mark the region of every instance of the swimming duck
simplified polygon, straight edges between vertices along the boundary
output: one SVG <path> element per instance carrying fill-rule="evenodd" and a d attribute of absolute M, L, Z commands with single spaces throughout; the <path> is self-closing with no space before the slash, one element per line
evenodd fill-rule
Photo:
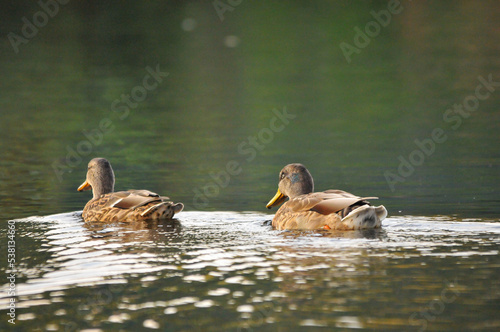
<path fill-rule="evenodd" d="M 371 229 L 380 227 L 382 221 L 387 215 L 387 211 L 383 205 L 376 207 L 370 205 L 367 199 L 377 199 L 377 197 L 359 197 L 341 190 L 328 190 L 321 192 L 314 192 L 314 184 L 312 176 L 305 166 L 301 164 L 296 163 L 285 166 L 280 172 L 278 190 L 276 194 L 265 207 L 269 208 L 280 204 L 288 197 L 288 201 L 283 204 L 276 213 L 271 225 L 278 230 L 290 230 L 294 229 L 309 230 L 323 229 L 340 230 Z"/>
<path fill-rule="evenodd" d="M 93 198 L 85 205 L 82 216 L 85 221 L 126 221 L 171 219 L 175 213 L 179 213 L 184 207 L 182 203 L 174 203 L 167 200 L 170 198 L 161 196 L 147 190 L 131 190 L 114 192 L 114 187 L 115 179 L 113 170 L 109 161 L 103 158 L 94 158 L 89 163 L 85 182 L 79 186 L 78 191 L 93 190 Z"/>

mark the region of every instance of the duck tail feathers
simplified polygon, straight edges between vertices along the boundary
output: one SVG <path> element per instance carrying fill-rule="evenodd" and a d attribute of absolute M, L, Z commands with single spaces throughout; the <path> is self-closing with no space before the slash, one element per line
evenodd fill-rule
<path fill-rule="evenodd" d="M 387 216 L 387 211 L 384 206 L 380 206 L 376 207 L 368 205 L 362 205 L 349 213 L 347 216 L 342 219 L 342 223 L 344 224 L 347 229 L 364 229 L 379 228 L 383 219 Z"/>
<path fill-rule="evenodd" d="M 162 202 L 151 206 L 141 213 L 141 216 L 146 219 L 158 220 L 163 219 L 169 219 L 173 218 L 174 214 L 178 213 L 178 212 L 182 211 L 183 207 L 184 207 L 182 203 L 173 204 L 172 202 Z"/>

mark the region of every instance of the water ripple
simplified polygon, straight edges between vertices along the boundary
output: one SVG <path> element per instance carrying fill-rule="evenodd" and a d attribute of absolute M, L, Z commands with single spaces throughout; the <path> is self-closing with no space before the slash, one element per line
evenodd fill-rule
<path fill-rule="evenodd" d="M 230 329 L 272 326 L 278 322 L 284 326 L 350 328 L 382 327 L 401 328 L 409 324 L 408 319 L 413 312 L 420 312 L 440 294 L 449 289 L 457 292 L 465 304 L 457 309 L 466 312 L 473 306 L 480 309 L 484 317 L 496 310 L 491 304 L 498 300 L 500 285 L 496 282 L 499 268 L 500 223 L 456 220 L 441 216 L 437 218 L 411 217 L 388 218 L 381 230 L 344 232 L 300 232 L 276 231 L 263 224 L 270 216 L 256 213 L 213 212 L 209 213 L 183 212 L 178 221 L 157 223 L 123 224 L 85 224 L 78 213 L 28 218 L 16 221 L 19 234 L 34 251 L 46 257 L 42 262 L 27 256 L 19 268 L 17 290 L 20 318 L 23 322 L 37 321 L 48 315 L 70 323 L 69 313 L 85 326 L 92 322 L 104 331 L 110 326 L 123 328 L 128 323 L 139 328 L 164 328 L 166 318 L 186 330 L 211 326 L 210 317 L 225 317 L 221 326 Z M 8 305 L 7 284 L 1 286 L 0 305 Z M 391 307 L 391 320 L 383 319 L 377 312 Z M 449 320 L 452 314 L 443 312 L 440 319 Z M 51 329 L 51 323 L 47 321 L 46 328 Z"/>

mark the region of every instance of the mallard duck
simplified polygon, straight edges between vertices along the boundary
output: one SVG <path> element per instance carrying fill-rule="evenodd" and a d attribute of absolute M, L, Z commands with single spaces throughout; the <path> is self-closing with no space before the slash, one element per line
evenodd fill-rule
<path fill-rule="evenodd" d="M 265 207 L 269 208 L 280 204 L 288 197 L 288 201 L 283 204 L 276 213 L 272 221 L 272 226 L 279 230 L 290 230 L 294 229 L 311 230 L 321 229 L 342 230 L 348 230 L 378 228 L 387 215 L 387 211 L 383 205 L 376 207 L 370 205 L 367 199 L 377 199 L 377 197 L 359 197 L 341 190 L 328 190 L 321 192 L 314 192 L 314 183 L 311 174 L 303 164 L 294 163 L 286 166 L 280 171 L 278 190 L 276 194 Z"/>
<path fill-rule="evenodd" d="M 109 161 L 103 158 L 94 158 L 89 163 L 85 182 L 79 186 L 78 191 L 93 190 L 93 198 L 85 205 L 82 216 L 85 221 L 126 221 L 171 219 L 175 213 L 179 213 L 184 207 L 182 203 L 174 203 L 167 200 L 170 198 L 161 196 L 147 190 L 131 190 L 114 192 L 114 187 L 115 179 L 113 170 Z"/>

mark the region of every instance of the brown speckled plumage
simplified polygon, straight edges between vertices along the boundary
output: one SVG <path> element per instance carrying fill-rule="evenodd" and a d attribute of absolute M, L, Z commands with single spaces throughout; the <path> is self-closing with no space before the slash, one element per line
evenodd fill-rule
<path fill-rule="evenodd" d="M 114 174 L 110 164 L 105 158 L 94 158 L 89 163 L 87 175 L 87 180 L 77 189 L 80 191 L 92 189 L 94 197 L 85 205 L 82 216 L 85 221 L 125 221 L 129 222 L 141 220 L 160 220 L 173 218 L 174 214 L 183 210 L 183 203 L 174 203 L 167 197 L 163 197 L 147 190 L 133 190 L 114 192 Z"/>
<path fill-rule="evenodd" d="M 313 179 L 308 170 L 301 164 L 289 164 L 283 168 L 280 173 L 279 188 L 277 193 L 266 206 L 269 208 L 278 205 L 288 197 L 288 201 L 283 204 L 276 213 L 272 222 L 273 227 L 279 230 L 301 229 L 306 230 L 324 229 L 339 230 L 367 229 L 380 227 L 382 220 L 388 215 L 384 206 L 373 207 L 369 204 L 368 199 L 376 199 L 376 197 L 359 197 L 341 190 L 328 190 L 321 192 L 313 192 L 314 188 Z"/>

